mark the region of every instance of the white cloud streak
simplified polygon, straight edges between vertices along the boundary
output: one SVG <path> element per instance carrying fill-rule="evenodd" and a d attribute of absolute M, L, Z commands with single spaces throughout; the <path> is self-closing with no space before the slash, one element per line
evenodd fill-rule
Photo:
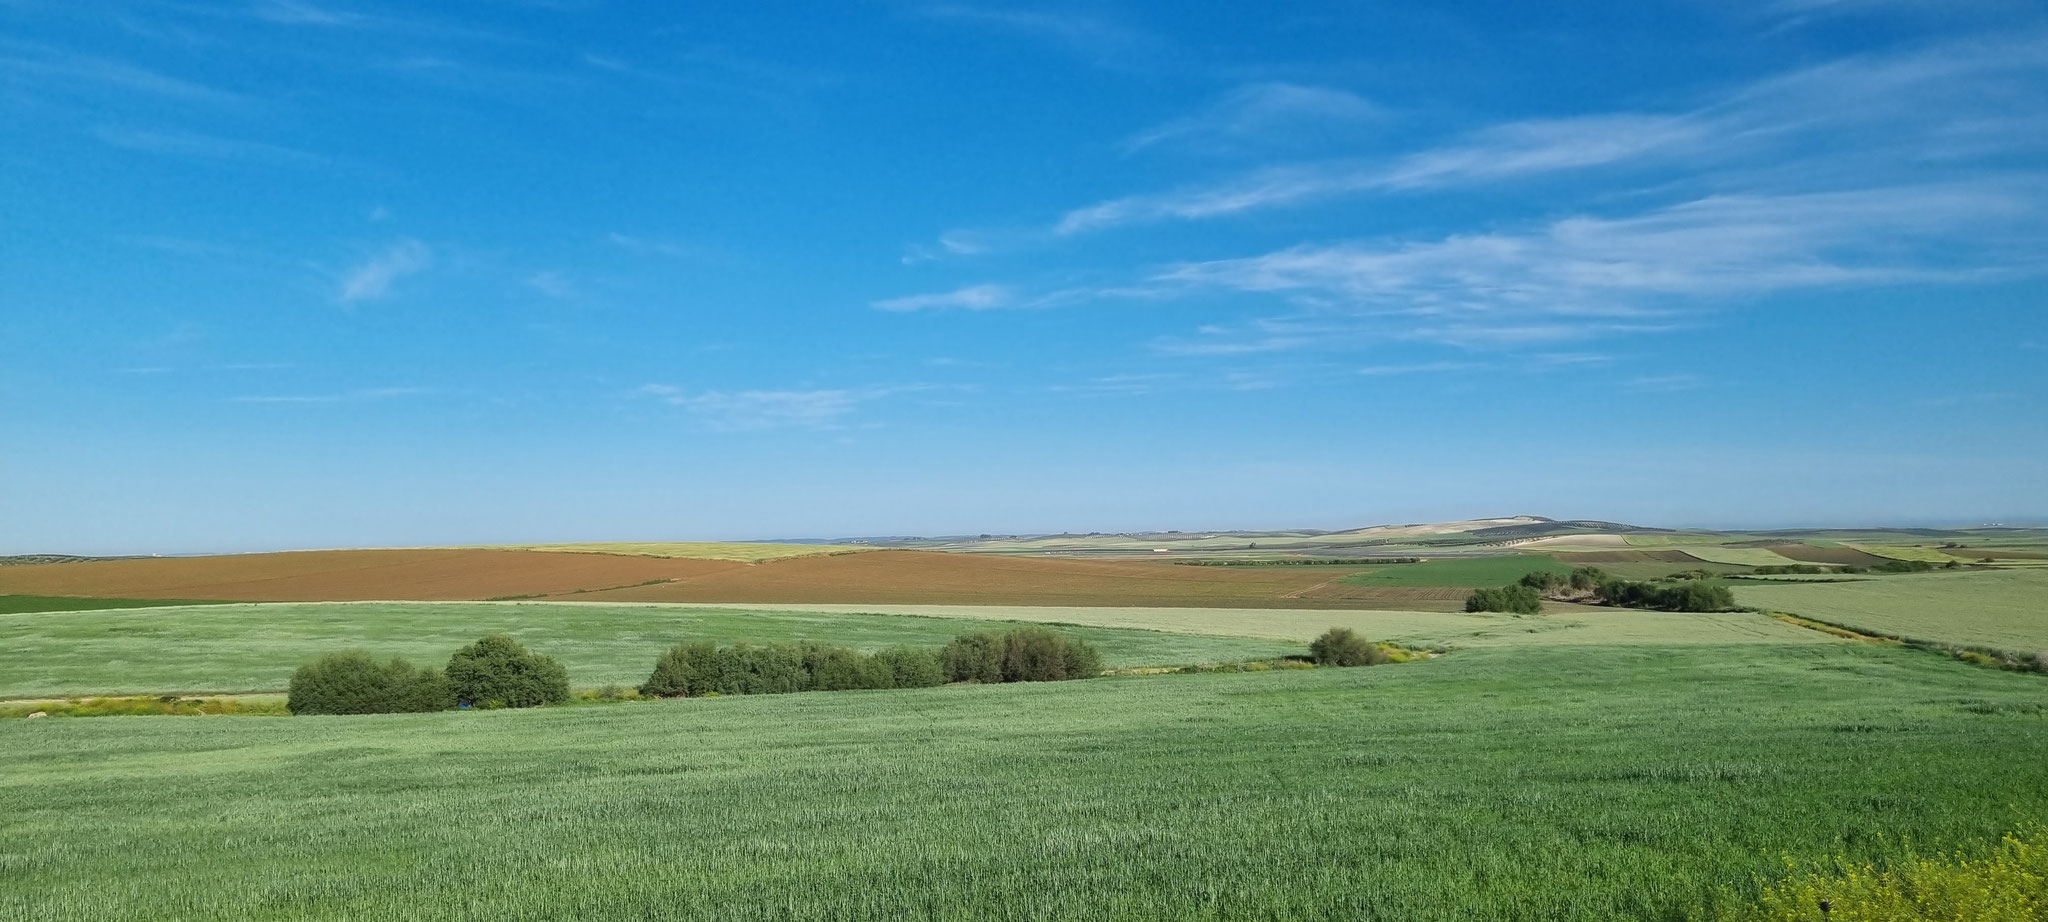
<path fill-rule="evenodd" d="M 1751 83 L 1709 105 L 1674 113 L 1619 112 L 1509 122 L 1472 131 L 1451 143 L 1388 159 L 1342 159 L 1272 165 L 1213 182 L 1108 200 L 1068 211 L 1052 228 L 1056 235 L 1072 235 L 1137 224 L 1218 218 L 1263 209 L 1303 205 L 1361 193 L 1392 193 L 1479 185 L 1596 168 L 1721 165 L 1761 157 L 1802 162 L 1809 180 L 1841 175 L 1844 162 L 1905 176 L 1945 157 L 2048 149 L 2048 136 L 2028 113 L 2048 107 L 2042 81 L 2048 74 L 2048 39 L 2029 35 L 2002 39 L 1953 42 L 1906 53 L 1853 57 Z"/>
<path fill-rule="evenodd" d="M 906 312 L 937 309 L 988 310 L 1015 306 L 1017 302 L 1015 291 L 1007 286 L 992 284 L 979 284 L 942 292 L 915 295 L 872 301 L 871 306 L 885 311 Z"/>
<path fill-rule="evenodd" d="M 1169 121 L 1132 136 L 1123 143 L 1125 151 L 1137 151 L 1156 146 L 1177 145 L 1233 148 L 1249 143 L 1263 143 L 1308 127 L 1361 122 L 1381 115 L 1379 108 L 1363 98 L 1342 89 L 1275 82 L 1252 84 L 1236 88 L 1202 112 Z"/>
<path fill-rule="evenodd" d="M 380 299 L 389 295 L 392 285 L 400 279 L 422 272 L 432 264 L 432 250 L 418 240 L 404 239 L 353 269 L 344 276 L 338 298 L 343 303 Z"/>
<path fill-rule="evenodd" d="M 692 391 L 673 385 L 650 383 L 638 388 L 637 394 L 686 411 L 708 428 L 721 431 L 755 431 L 784 428 L 829 429 L 844 428 L 848 418 L 864 403 L 923 387 L 885 387 L 806 389 L 717 390 Z"/>

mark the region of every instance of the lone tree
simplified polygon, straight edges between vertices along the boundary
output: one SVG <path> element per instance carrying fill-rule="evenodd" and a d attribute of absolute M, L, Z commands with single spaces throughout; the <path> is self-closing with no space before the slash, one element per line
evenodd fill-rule
<path fill-rule="evenodd" d="M 1356 666 L 1375 665 L 1387 662 L 1388 657 L 1385 651 L 1346 628 L 1332 627 L 1313 641 L 1310 646 L 1311 657 L 1318 666 Z"/>
<path fill-rule="evenodd" d="M 570 695 L 565 667 L 553 658 L 530 652 L 511 636 L 495 633 L 461 649 L 452 656 L 445 672 L 456 700 L 464 705 L 483 708 L 530 707 L 566 701 Z"/>

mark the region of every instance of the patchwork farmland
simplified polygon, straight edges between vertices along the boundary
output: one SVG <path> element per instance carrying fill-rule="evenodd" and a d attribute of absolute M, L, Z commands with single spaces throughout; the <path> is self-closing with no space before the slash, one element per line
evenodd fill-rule
<path fill-rule="evenodd" d="M 2048 675 L 1997 666 L 2048 643 L 2048 578 L 2025 535 L 1934 535 L 1882 545 L 1941 556 L 1912 565 L 1817 536 L 1690 534 L 1648 543 L 1574 524 L 1552 542 L 1530 523 L 1416 528 L 1362 551 L 1063 553 L 798 545 L 752 552 L 697 545 L 402 549 L 39 562 L 0 566 L 0 716 L 158 712 L 166 716 L 0 720 L 0 780 L 15 807 L 0 818 L 14 856 L 0 885 L 0 917 L 32 919 L 672 918 L 1650 919 L 1738 916 L 1795 862 L 1900 865 L 1929 851 L 1984 856 L 2004 835 L 2048 820 L 2048 775 L 2013 768 L 2048 761 Z M 869 656 L 1038 626 L 1096 649 L 1110 675 L 1085 681 L 641 700 L 632 692 L 671 644 L 832 645 Z M 349 716 L 169 716 L 206 711 L 282 715 L 299 665 L 350 648 L 431 665 L 477 636 L 499 632 L 560 661 L 575 696 L 549 708 Z M 1536 615 L 1463 610 L 1472 591 L 1591 566 L 1632 581 L 1679 575 L 1732 588 L 1746 609 L 1684 613 L 1550 600 Z M 1336 627 L 1392 646 L 1406 661 L 1358 669 L 1308 668 L 1310 642 Z M 496 884 L 479 892 L 450 868 L 486 868 Z M 2015 651 L 1976 663 L 1944 650 Z"/>

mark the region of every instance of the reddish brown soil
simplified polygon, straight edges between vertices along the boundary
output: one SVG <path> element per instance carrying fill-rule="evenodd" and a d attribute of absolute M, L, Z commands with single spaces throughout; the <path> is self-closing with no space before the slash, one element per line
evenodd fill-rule
<path fill-rule="evenodd" d="M 1803 562 L 1840 565 L 1871 566 L 1887 563 L 1887 559 L 1848 547 L 1822 547 L 1801 543 L 1769 545 L 1768 549 L 1782 556 Z"/>
<path fill-rule="evenodd" d="M 747 565 L 740 562 L 596 554 L 478 549 L 432 549 L 424 550 L 337 550 L 174 558 L 125 559 L 0 567 L 0 593 L 74 596 L 279 601 L 369 600 L 374 599 L 451 600 L 568 593 L 581 589 L 602 589 L 660 579 L 689 578 Z"/>
<path fill-rule="evenodd" d="M 1340 598 L 1323 598 L 1304 592 L 1360 568 L 1336 567 L 1196 567 L 1149 561 L 1118 561 L 885 550 L 853 554 L 779 559 L 682 581 L 577 595 L 578 601 L 811 602 L 849 603 L 1344 608 L 1369 607 Z"/>
<path fill-rule="evenodd" d="M 1350 586 L 1334 581 L 1360 567 L 1191 567 L 1153 561 L 1114 561 L 885 550 L 779 559 L 758 563 L 545 551 L 444 549 L 319 551 L 184 558 L 157 558 L 0 567 L 0 593 L 106 597 L 294 601 L 393 599 L 446 600 L 533 597 L 581 601 L 778 602 L 1341 608 L 1437 608 L 1463 602 L 1462 590 Z"/>

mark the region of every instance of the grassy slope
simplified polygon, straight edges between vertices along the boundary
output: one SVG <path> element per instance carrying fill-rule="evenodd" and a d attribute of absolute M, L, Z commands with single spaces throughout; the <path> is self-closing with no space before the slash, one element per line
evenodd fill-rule
<path fill-rule="evenodd" d="M 322 653 L 355 647 L 437 666 L 456 648 L 488 633 L 505 632 L 564 662 L 575 685 L 634 684 L 644 680 L 660 650 L 681 639 L 769 641 L 811 639 L 871 649 L 896 644 L 942 644 L 960 632 L 1014 626 L 986 621 L 659 606 L 525 603 L 277 603 L 0 616 L 0 697 L 104 693 L 282 690 L 297 664 Z M 1126 629 L 1080 628 L 1070 632 L 1098 646 L 1111 666 L 1169 665 L 1306 652 L 1299 644 L 1241 637 L 1195 636 Z"/>
<path fill-rule="evenodd" d="M 2048 648 L 2048 570 L 2016 569 L 1895 575 L 1853 582 L 1804 584 L 1732 582 L 1742 604 L 1767 607 L 1879 633 L 1954 644 L 1986 646 L 2027 653 Z"/>
<path fill-rule="evenodd" d="M 1529 572 L 1542 571 L 1569 573 L 1572 568 L 1547 555 L 1535 553 L 1486 557 L 1434 559 L 1413 564 L 1379 565 L 1342 579 L 1346 583 L 1370 586 L 1426 586 L 1471 587 L 1495 586 L 1513 582 Z"/>
<path fill-rule="evenodd" d="M 460 919 L 1037 919 L 1056 918 L 1468 920 L 1675 919 L 1718 889 L 1778 870 L 1780 854 L 1882 857 L 1904 833 L 1927 850 L 1982 842 L 2048 808 L 2048 773 L 2013 770 L 2048 762 L 2041 678 L 1965 666 L 1910 650 L 1847 644 L 1774 647 L 1484 651 L 1383 668 L 675 701 L 589 709 L 344 718 L 120 718 L 0 723 L 1 836 L 0 917 L 47 920 Z"/>

